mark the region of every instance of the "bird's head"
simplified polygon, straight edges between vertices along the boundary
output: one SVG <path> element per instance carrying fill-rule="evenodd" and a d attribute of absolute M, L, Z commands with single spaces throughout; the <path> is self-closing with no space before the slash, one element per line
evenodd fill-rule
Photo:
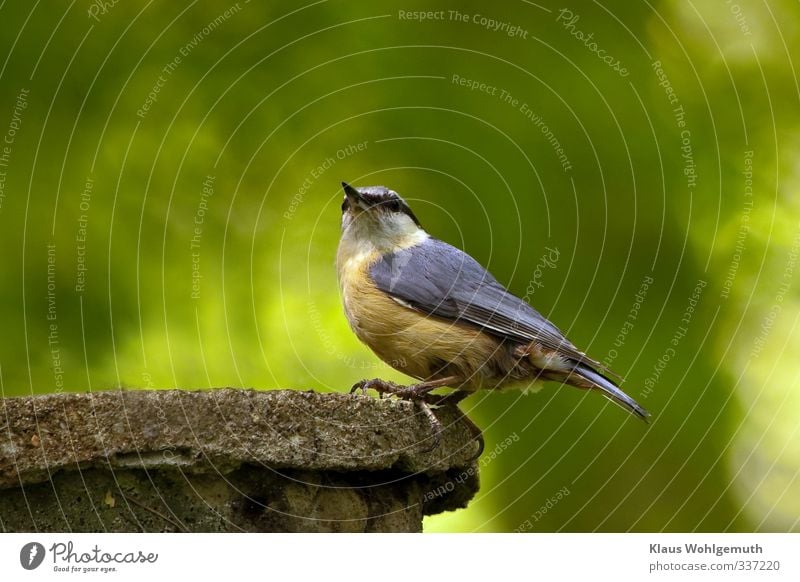
<path fill-rule="evenodd" d="M 395 192 L 383 186 L 353 187 L 343 181 L 344 197 L 342 205 L 342 230 L 344 235 L 370 242 L 376 247 L 383 248 L 394 246 L 406 246 L 410 240 L 418 238 L 423 231 L 418 220 L 406 202 Z"/>

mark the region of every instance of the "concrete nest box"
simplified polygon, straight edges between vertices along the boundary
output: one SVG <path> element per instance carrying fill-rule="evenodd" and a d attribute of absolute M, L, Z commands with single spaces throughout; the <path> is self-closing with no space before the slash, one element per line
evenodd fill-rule
<path fill-rule="evenodd" d="M 435 413 L 445 428 L 439 446 L 432 449 L 432 424 L 412 403 L 369 396 L 277 390 L 218 389 L 207 391 L 167 390 L 53 394 L 0 400 L 0 531 L 114 531 L 275 531 L 420 531 L 423 516 L 464 507 L 479 488 L 475 458 L 478 447 L 468 424 L 453 407 L 438 408 Z"/>

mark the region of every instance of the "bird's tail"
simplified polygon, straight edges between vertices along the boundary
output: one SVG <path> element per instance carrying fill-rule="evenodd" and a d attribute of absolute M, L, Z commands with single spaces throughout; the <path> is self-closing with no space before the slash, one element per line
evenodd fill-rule
<path fill-rule="evenodd" d="M 588 381 L 595 387 L 600 390 L 603 395 L 646 422 L 649 422 L 649 413 L 634 400 L 620 389 L 611 381 L 592 369 L 582 364 L 578 364 L 574 369 L 573 373 Z"/>

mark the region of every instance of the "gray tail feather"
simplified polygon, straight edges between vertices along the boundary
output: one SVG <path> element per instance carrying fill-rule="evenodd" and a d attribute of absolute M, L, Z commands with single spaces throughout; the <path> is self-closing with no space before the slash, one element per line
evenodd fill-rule
<path fill-rule="evenodd" d="M 606 397 L 624 408 L 648 423 L 650 414 L 634 400 L 620 389 L 612 382 L 595 371 L 579 363 L 575 368 L 574 372 L 594 384 L 602 393 Z"/>

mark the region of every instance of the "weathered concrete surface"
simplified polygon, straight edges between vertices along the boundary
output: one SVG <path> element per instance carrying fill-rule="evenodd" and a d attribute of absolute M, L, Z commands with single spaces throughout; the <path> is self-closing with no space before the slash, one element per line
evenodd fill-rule
<path fill-rule="evenodd" d="M 0 531 L 419 531 L 423 515 L 464 507 L 478 488 L 477 470 L 472 460 L 479 447 L 466 423 L 452 407 L 435 411 L 445 428 L 440 445 L 432 449 L 432 431 L 428 419 L 410 402 L 336 393 L 222 389 L 207 391 L 119 391 L 84 394 L 58 394 L 0 400 Z"/>

